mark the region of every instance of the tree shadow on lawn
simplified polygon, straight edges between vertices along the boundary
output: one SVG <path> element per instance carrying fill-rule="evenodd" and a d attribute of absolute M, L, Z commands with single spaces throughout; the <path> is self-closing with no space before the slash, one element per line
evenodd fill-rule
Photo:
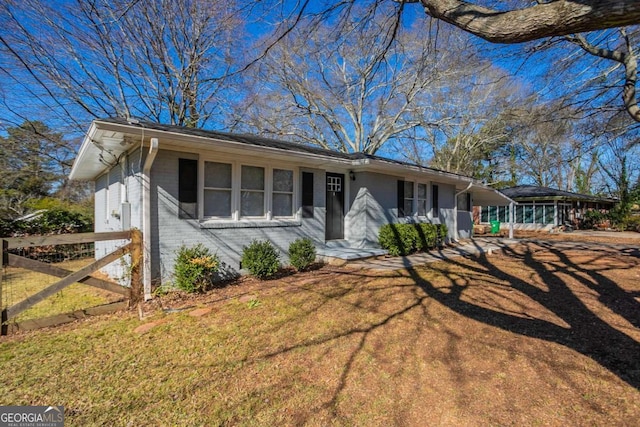
<path fill-rule="evenodd" d="M 292 277 L 285 279 L 288 286 L 302 290 L 304 309 L 283 321 L 289 324 L 309 324 L 319 312 L 333 313 L 336 305 L 369 313 L 374 317 L 357 325 L 349 325 L 314 336 L 291 341 L 276 349 L 251 356 L 243 361 L 251 363 L 280 356 L 302 348 L 318 347 L 318 351 L 325 351 L 342 340 L 348 340 L 348 351 L 340 356 L 340 366 L 333 389 L 327 399 L 322 399 L 321 408 L 328 411 L 331 417 L 339 417 L 338 406 L 359 358 L 368 347 L 389 331 L 390 324 L 397 319 L 408 319 L 409 313 L 419 309 L 419 318 L 430 320 L 429 305 L 433 300 L 466 318 L 519 335 L 561 344 L 590 358 L 636 389 L 640 389 L 640 344 L 637 339 L 621 331 L 620 320 L 612 322 L 608 310 L 630 324 L 629 330 L 638 329 L 640 304 L 634 299 L 638 290 L 627 291 L 605 275 L 607 271 L 621 271 L 640 268 L 640 261 L 633 249 L 593 251 L 593 246 L 573 247 L 578 250 L 583 249 L 583 260 L 574 263 L 575 253 L 553 243 L 531 242 L 503 250 L 511 260 L 508 264 L 496 262 L 500 258 L 483 253 L 470 259 L 452 258 L 444 262 L 387 274 L 361 270 L 340 272 L 341 276 L 331 283 L 331 275 L 321 271 L 314 272 L 314 279 L 298 286 L 299 278 Z M 405 296 L 403 302 L 390 306 L 383 306 L 388 297 L 399 293 Z M 586 303 L 584 293 L 597 293 L 601 307 L 591 308 L 592 302 Z M 415 343 L 428 326 L 416 325 L 414 342 L 409 335 L 403 337 Z M 542 315 L 532 314 L 527 307 L 542 306 Z M 458 372 L 454 355 L 449 367 L 454 377 Z M 566 371 L 572 366 L 566 366 L 557 373 L 571 383 Z M 500 299 L 509 299 L 512 294 L 511 309 L 500 303 Z M 367 283 L 385 277 L 390 278 L 388 283 Z M 429 278 L 428 270 L 437 273 L 436 278 Z M 275 324 L 271 333 L 275 332 L 283 324 Z M 400 284 L 394 281 L 401 278 L 410 279 Z M 517 272 L 508 267 L 524 267 Z M 640 331 L 635 330 L 632 335 L 639 336 Z"/>
<path fill-rule="evenodd" d="M 316 348 L 317 360 L 335 358 L 333 366 L 338 366 L 329 394 L 320 399 L 315 410 L 324 409 L 331 418 L 340 418 L 339 405 L 353 375 L 358 372 L 359 357 L 374 347 L 387 345 L 386 338 L 396 320 L 424 319 L 427 324 L 415 325 L 403 337 L 411 347 L 429 328 L 431 302 L 436 302 L 466 318 L 519 335 L 560 344 L 590 358 L 636 389 L 640 389 L 640 343 L 637 339 L 621 331 L 620 323 L 629 323 L 634 336 L 640 336 L 637 329 L 640 313 L 640 304 L 634 299 L 638 290 L 627 291 L 605 275 L 608 270 L 622 271 L 639 268 L 640 260 L 634 250 L 604 250 L 597 252 L 590 246 L 584 246 L 588 259 L 575 263 L 575 254 L 552 243 L 531 242 L 503 250 L 510 262 L 498 262 L 499 257 L 482 253 L 467 259 L 455 258 L 417 268 L 385 273 L 362 270 L 340 270 L 337 278 L 334 271 L 316 271 L 305 282 L 294 276 L 283 278 L 280 283 L 271 283 L 272 287 L 288 293 L 299 289 L 300 294 L 293 304 L 301 304 L 303 309 L 261 330 L 261 334 L 274 334 L 282 327 L 312 325 L 318 314 L 340 316 L 336 309 L 368 314 L 355 324 L 342 325 L 290 339 L 275 348 L 260 351 L 237 361 L 250 364 L 292 353 L 304 348 Z M 465 374 L 456 367 L 455 344 L 450 357 L 446 361 L 453 376 Z M 598 294 L 598 302 L 605 306 L 592 309 L 585 301 L 584 292 Z M 570 383 L 570 366 L 565 366 L 557 373 Z M 546 314 L 536 315 L 529 310 L 532 305 L 541 307 Z M 403 295 L 402 301 L 388 305 L 388 299 L 399 294 Z M 455 333 L 443 325 L 441 330 L 455 341 Z M 624 320 L 611 322 L 607 309 Z M 301 420 L 313 417 L 311 413 L 302 414 L 306 409 L 299 408 Z M 510 309 L 499 302 L 508 298 L 512 298 Z M 501 344 L 488 342 L 488 346 L 493 348 Z M 524 267 L 517 271 L 507 268 L 520 266 Z M 386 347 L 378 350 L 384 356 Z M 286 380 L 280 387 L 286 390 Z M 389 277 L 388 282 L 378 280 Z M 339 347 L 346 351 L 333 350 Z"/>
<path fill-rule="evenodd" d="M 412 279 L 430 297 L 465 317 L 518 334 L 561 344 L 591 358 L 636 389 L 640 389 L 640 344 L 637 340 L 615 328 L 605 321 L 589 307 L 576 291 L 575 284 L 598 294 L 598 301 L 608 309 L 620 316 L 636 328 L 640 326 L 640 303 L 634 299 L 636 292 L 625 290 L 602 273 L 609 270 L 639 269 L 640 263 L 634 248 L 622 249 L 619 253 L 628 255 L 627 259 L 617 258 L 618 264 L 610 267 L 606 265 L 613 253 L 604 249 L 585 262 L 575 263 L 563 248 L 558 249 L 552 242 L 537 242 L 503 250 L 507 255 L 521 260 L 524 265 L 536 273 L 542 286 L 537 286 L 501 268 L 487 254 L 482 253 L 475 259 L 476 267 L 452 258 L 444 266 L 453 264 L 470 271 L 468 275 L 461 282 L 459 273 L 451 275 L 445 267 L 429 266 L 449 278 L 451 285 L 446 288 L 436 287 L 420 275 L 419 270 L 409 270 Z M 528 316 L 524 313 L 512 313 L 465 295 L 474 279 L 474 274 L 492 275 L 553 313 L 568 326 L 562 326 L 548 320 Z M 536 259 L 540 251 L 546 251 L 546 255 L 556 259 L 545 262 Z"/>

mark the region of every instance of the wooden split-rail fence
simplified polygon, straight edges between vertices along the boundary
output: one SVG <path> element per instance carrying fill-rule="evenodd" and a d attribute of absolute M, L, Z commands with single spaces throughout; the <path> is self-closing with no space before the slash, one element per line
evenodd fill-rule
<path fill-rule="evenodd" d="M 2 252 L 0 259 L 0 308 L 2 308 L 2 284 L 4 267 L 8 266 L 21 268 L 57 277 L 59 280 L 36 293 L 2 310 L 1 317 L 1 335 L 5 335 L 13 330 L 28 329 L 52 326 L 90 315 L 102 314 L 136 306 L 142 299 L 142 236 L 139 230 L 102 233 L 85 233 L 49 236 L 31 236 L 19 238 L 1 238 Z M 79 283 L 122 295 L 123 300 L 111 304 L 58 315 L 45 318 L 26 321 L 21 324 L 10 321 L 21 313 L 49 297 L 54 295 L 73 283 Z M 46 263 L 11 253 L 12 249 L 88 243 L 112 240 L 126 240 L 130 242 L 75 272 Z M 91 276 L 95 272 L 127 254 L 131 255 L 131 279 L 130 288 L 111 281 Z"/>

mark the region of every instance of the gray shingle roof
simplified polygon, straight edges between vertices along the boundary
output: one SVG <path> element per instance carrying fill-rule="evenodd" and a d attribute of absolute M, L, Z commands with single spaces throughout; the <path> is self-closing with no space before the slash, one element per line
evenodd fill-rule
<path fill-rule="evenodd" d="M 581 194 L 547 187 L 543 187 L 528 185 L 522 185 L 509 188 L 501 189 L 500 192 L 512 199 L 518 201 L 528 199 L 541 199 L 543 198 L 550 199 L 575 200 L 611 203 L 615 203 L 615 200 L 607 198 Z"/>
<path fill-rule="evenodd" d="M 467 176 L 432 168 L 426 167 L 413 163 L 396 160 L 364 153 L 344 153 L 303 144 L 279 140 L 253 135 L 239 134 L 185 127 L 173 125 L 168 125 L 140 120 L 130 121 L 124 118 L 107 118 L 96 120 L 101 122 L 112 123 L 130 126 L 137 126 L 141 128 L 170 132 L 207 138 L 211 138 L 257 146 L 314 154 L 348 160 L 361 160 L 365 159 L 381 161 L 395 164 L 422 168 L 468 178 Z"/>

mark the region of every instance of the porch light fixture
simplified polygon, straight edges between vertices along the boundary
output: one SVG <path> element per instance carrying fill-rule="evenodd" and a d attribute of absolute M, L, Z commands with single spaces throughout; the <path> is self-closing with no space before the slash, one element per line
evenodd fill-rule
<path fill-rule="evenodd" d="M 349 172 L 349 176 L 351 180 L 351 181 L 355 181 L 356 179 L 355 173 L 351 170 Z"/>

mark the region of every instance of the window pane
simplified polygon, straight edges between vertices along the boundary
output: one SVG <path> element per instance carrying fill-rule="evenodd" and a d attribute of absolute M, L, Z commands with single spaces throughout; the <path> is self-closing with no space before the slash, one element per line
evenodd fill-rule
<path fill-rule="evenodd" d="M 553 205 L 546 205 L 545 208 L 545 223 L 548 224 L 553 224 L 554 222 L 554 212 L 555 210 Z"/>
<path fill-rule="evenodd" d="M 516 206 L 516 217 L 515 222 L 518 223 L 524 223 L 523 212 L 523 206 Z"/>
<path fill-rule="evenodd" d="M 414 196 L 414 187 L 413 182 L 408 181 L 404 181 L 404 197 L 408 199 L 412 199 Z"/>
<path fill-rule="evenodd" d="M 264 190 L 264 168 L 260 167 L 246 166 L 242 166 L 241 170 L 241 188 L 244 190 Z"/>
<path fill-rule="evenodd" d="M 241 216 L 264 216 L 264 193 L 258 192 L 243 191 L 241 194 Z"/>
<path fill-rule="evenodd" d="M 208 217 L 212 216 L 223 217 L 231 217 L 231 192 L 223 190 L 204 190 L 204 216 Z"/>
<path fill-rule="evenodd" d="M 544 207 L 542 206 L 535 206 L 535 223 L 542 224 L 543 222 L 543 211 Z"/>
<path fill-rule="evenodd" d="M 411 199 L 405 199 L 404 202 L 404 210 L 405 216 L 409 216 L 413 215 L 412 207 L 413 203 Z"/>
<path fill-rule="evenodd" d="M 279 217 L 280 216 L 284 216 L 289 217 L 293 215 L 293 207 L 292 198 L 293 198 L 291 194 L 273 194 L 273 216 Z"/>
<path fill-rule="evenodd" d="M 457 198 L 458 210 L 463 211 L 469 211 L 468 202 L 468 193 L 464 193 L 457 196 Z"/>
<path fill-rule="evenodd" d="M 487 223 L 489 222 L 488 215 L 489 211 L 489 207 L 487 206 L 482 206 L 481 209 L 481 222 L 483 223 Z"/>
<path fill-rule="evenodd" d="M 509 221 L 505 220 L 507 213 L 507 207 L 505 206 L 500 206 L 499 205 L 498 210 L 497 220 L 504 223 Z"/>
<path fill-rule="evenodd" d="M 231 164 L 220 163 L 212 162 L 205 162 L 205 187 L 224 188 L 231 188 Z"/>
<path fill-rule="evenodd" d="M 418 215 L 421 216 L 426 216 L 427 212 L 427 201 L 425 200 L 420 200 L 419 198 L 418 203 Z"/>
<path fill-rule="evenodd" d="M 418 184 L 418 198 L 421 199 L 426 199 L 427 197 L 427 188 L 426 184 Z"/>
<path fill-rule="evenodd" d="M 525 205 L 524 207 L 523 205 L 524 213 L 524 221 L 522 222 L 529 224 L 533 223 L 533 206 L 531 205 Z"/>
<path fill-rule="evenodd" d="M 279 192 L 293 192 L 293 171 L 288 170 L 274 169 L 273 172 L 273 190 Z"/>

